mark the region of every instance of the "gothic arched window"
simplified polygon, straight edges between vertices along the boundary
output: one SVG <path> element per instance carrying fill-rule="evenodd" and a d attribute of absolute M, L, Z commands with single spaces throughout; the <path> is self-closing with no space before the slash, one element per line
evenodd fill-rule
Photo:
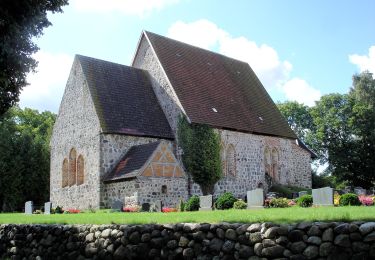
<path fill-rule="evenodd" d="M 84 183 L 84 159 L 82 155 L 79 155 L 77 161 L 77 185 L 80 185 Z"/>
<path fill-rule="evenodd" d="M 236 176 L 236 158 L 234 146 L 231 144 L 230 144 L 227 149 L 226 152 L 226 168 L 227 176 Z"/>
<path fill-rule="evenodd" d="M 77 157 L 76 149 L 72 148 L 69 154 L 69 186 L 71 186 L 76 184 L 77 172 L 77 162 L 76 164 Z"/>
<path fill-rule="evenodd" d="M 62 188 L 67 187 L 69 183 L 68 184 L 69 170 L 69 164 L 67 159 L 66 157 L 63 161 L 62 168 Z"/>

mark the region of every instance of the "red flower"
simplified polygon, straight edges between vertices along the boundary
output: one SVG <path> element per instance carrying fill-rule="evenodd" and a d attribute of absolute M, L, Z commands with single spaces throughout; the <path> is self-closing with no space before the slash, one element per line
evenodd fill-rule
<path fill-rule="evenodd" d="M 162 208 L 162 212 L 167 213 L 172 212 L 176 212 L 179 211 L 175 208 L 172 208 L 164 207 Z"/>

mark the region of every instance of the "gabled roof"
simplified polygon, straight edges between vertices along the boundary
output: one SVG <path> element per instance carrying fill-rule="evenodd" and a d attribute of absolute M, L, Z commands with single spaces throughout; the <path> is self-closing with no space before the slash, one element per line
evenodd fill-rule
<path fill-rule="evenodd" d="M 124 134 L 172 139 L 174 138 L 168 122 L 162 110 L 156 97 L 146 71 L 131 67 L 101 60 L 79 55 L 76 56 L 80 63 L 89 88 L 100 123 L 103 132 L 107 133 Z"/>
<path fill-rule="evenodd" d="M 117 165 L 104 179 L 105 182 L 108 182 L 122 180 L 127 178 L 136 177 L 153 153 L 157 148 L 160 142 L 154 142 L 152 143 L 134 146 L 132 146 L 129 150 L 120 160 Z"/>
<path fill-rule="evenodd" d="M 176 93 L 183 107 L 192 123 L 200 123 L 209 125 L 213 127 L 267 135 L 278 136 L 296 139 L 296 135 L 291 129 L 253 71 L 247 63 L 161 36 L 150 32 L 144 32 L 142 37 L 146 37 L 153 49 L 168 79 Z"/>

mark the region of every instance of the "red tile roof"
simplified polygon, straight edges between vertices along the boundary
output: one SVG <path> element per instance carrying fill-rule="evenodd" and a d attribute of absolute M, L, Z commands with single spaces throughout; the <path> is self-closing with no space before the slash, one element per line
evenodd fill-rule
<path fill-rule="evenodd" d="M 296 139 L 296 135 L 288 125 L 262 84 L 248 64 L 219 54 L 196 47 L 149 32 L 143 33 L 149 40 L 166 74 L 189 118 L 194 123 L 206 124 L 214 127 L 267 135 L 278 136 Z"/>

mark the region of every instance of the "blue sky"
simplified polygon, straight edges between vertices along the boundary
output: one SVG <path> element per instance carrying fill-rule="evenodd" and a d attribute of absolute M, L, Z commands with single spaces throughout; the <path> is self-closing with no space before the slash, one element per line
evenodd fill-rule
<path fill-rule="evenodd" d="M 240 1 L 194 0 L 70 0 L 70 5 L 63 8 L 64 14 L 50 14 L 49 18 L 53 25 L 45 30 L 43 36 L 35 40 L 41 49 L 34 57 L 39 61 L 38 73 L 28 75 L 30 86 L 26 87 L 21 94 L 20 106 L 57 112 L 75 53 L 128 65 L 131 61 L 142 30 L 147 30 L 224 54 L 248 62 L 254 70 L 270 94 L 274 101 L 294 100 L 311 106 L 322 95 L 335 92 L 346 93 L 350 88 L 352 75 L 367 69 L 375 74 L 375 1 L 369 0 L 354 1 L 344 0 L 318 1 L 276 0 Z"/>

